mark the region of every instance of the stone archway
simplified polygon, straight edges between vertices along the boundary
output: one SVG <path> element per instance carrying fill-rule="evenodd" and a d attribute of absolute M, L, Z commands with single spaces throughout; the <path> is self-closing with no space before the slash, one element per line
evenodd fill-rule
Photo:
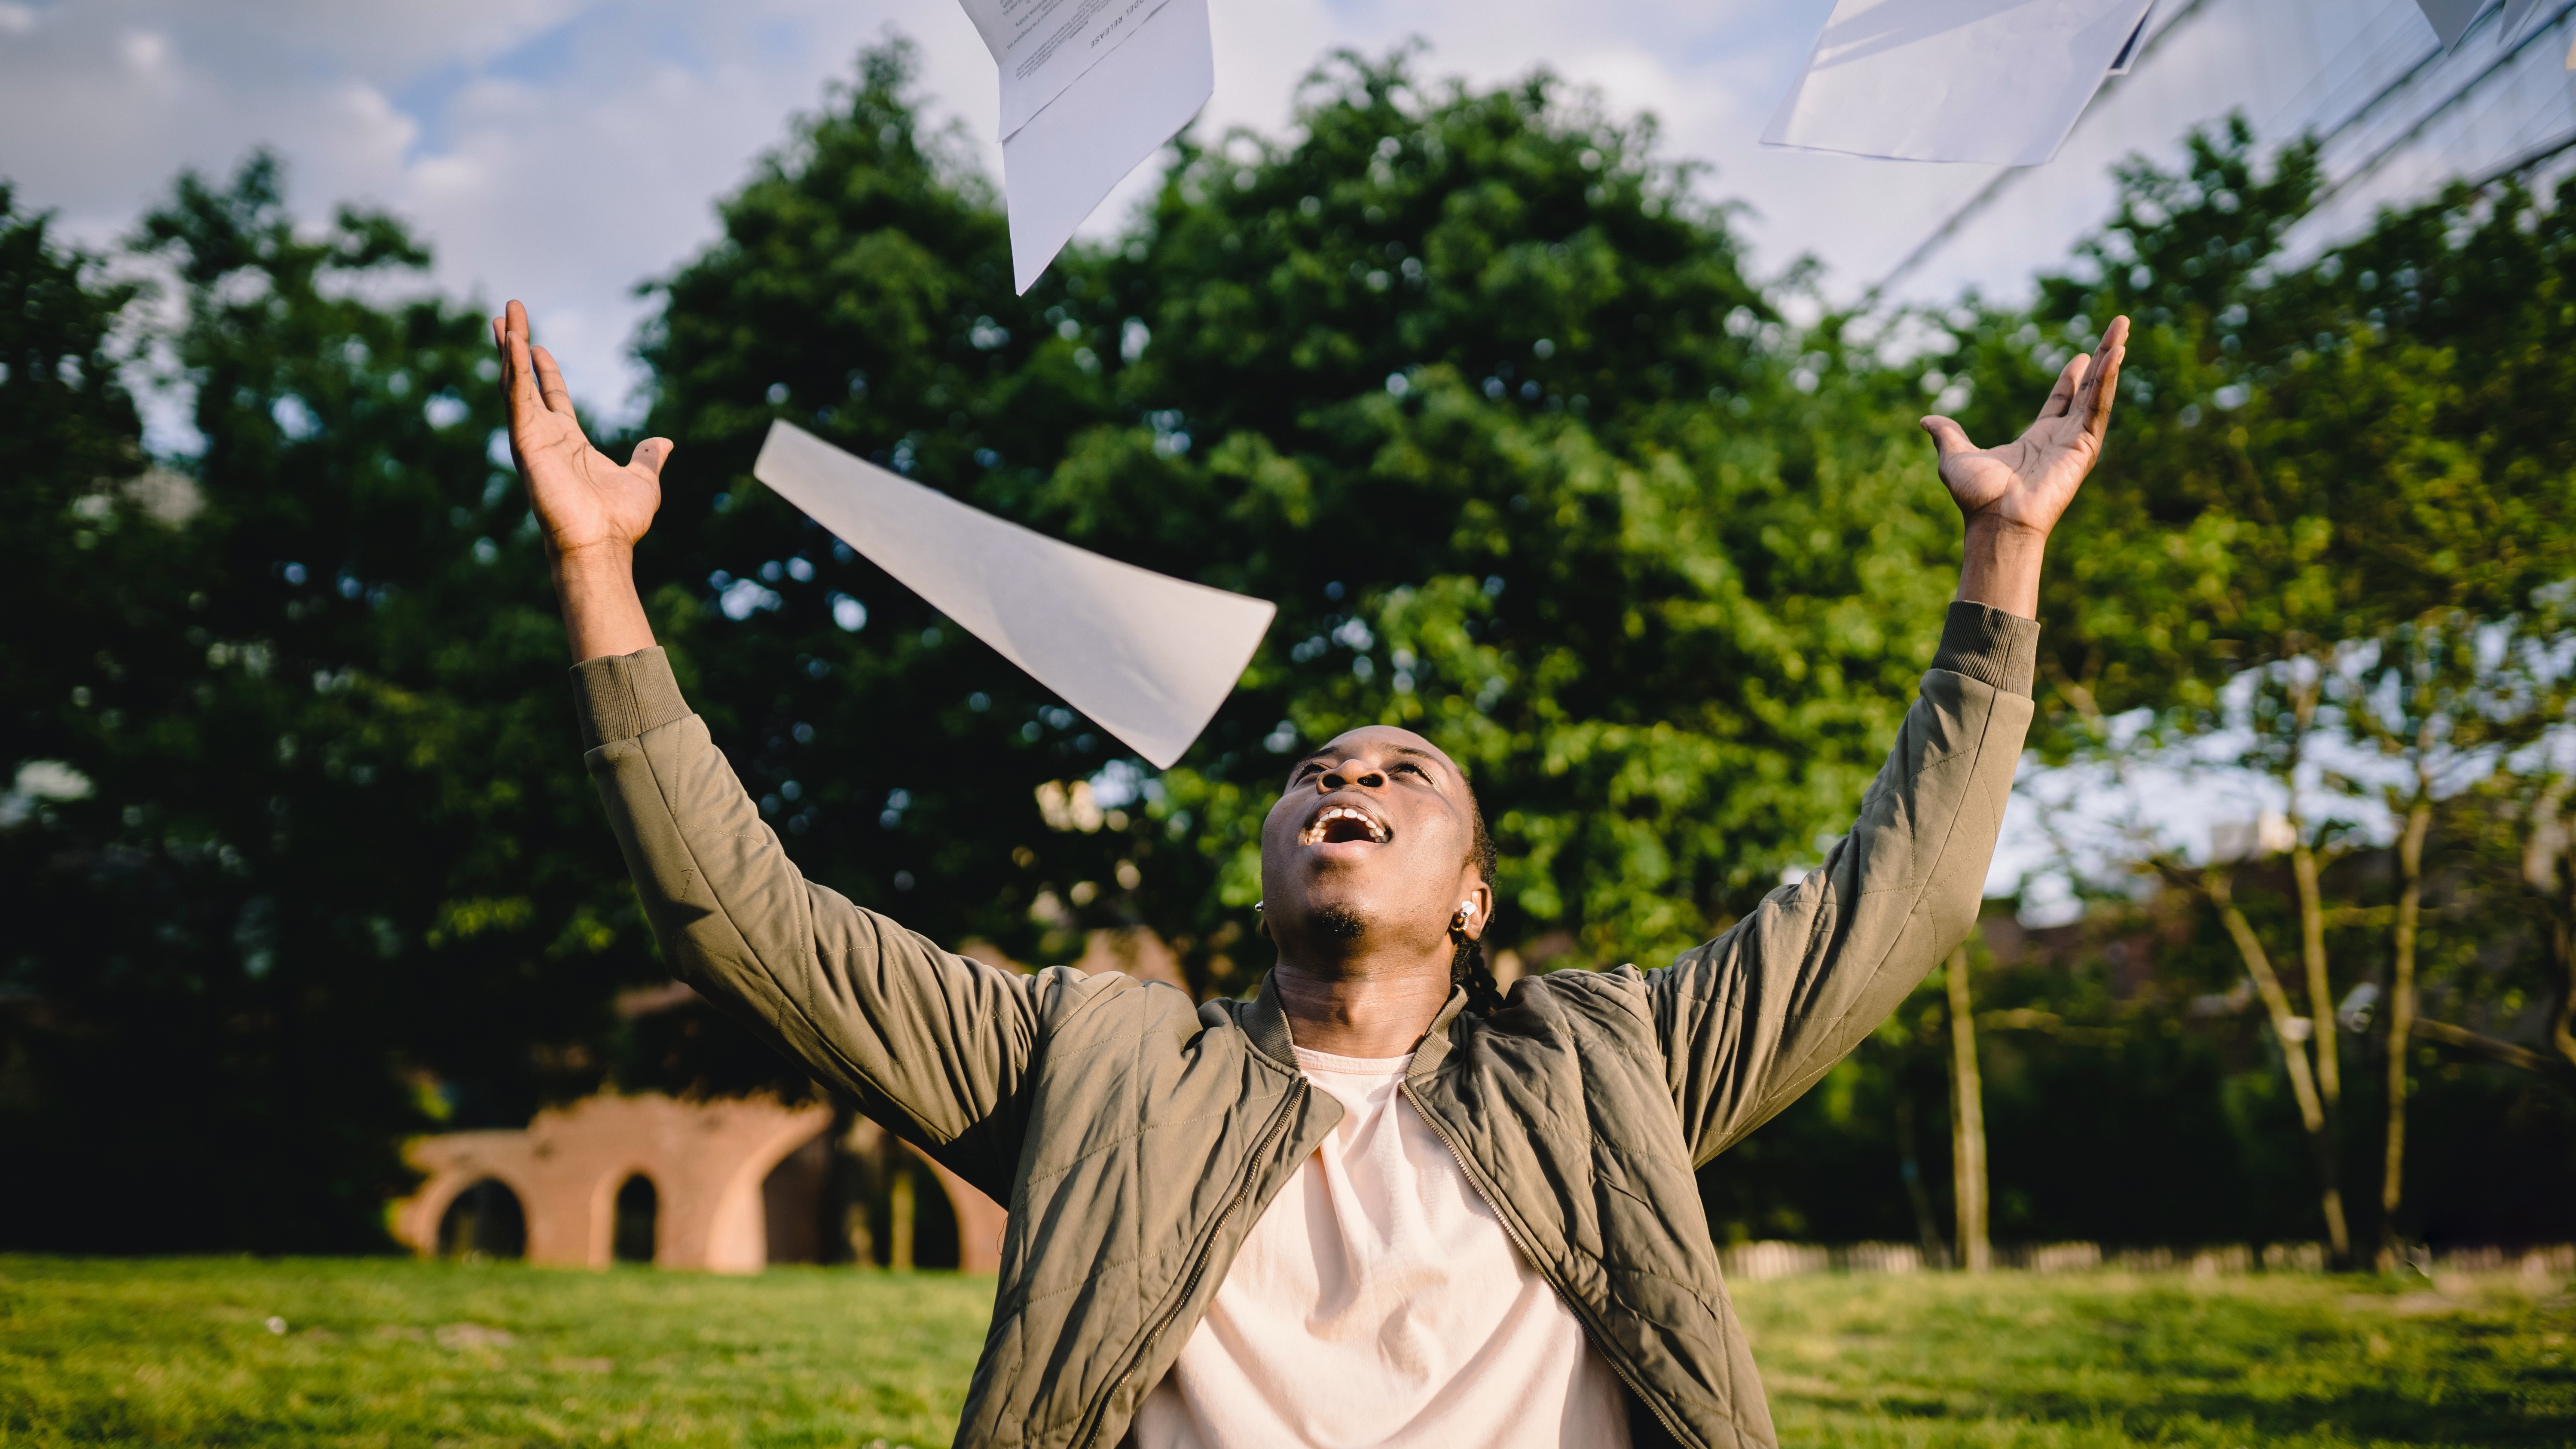
<path fill-rule="evenodd" d="M 451 1196 L 437 1221 L 434 1251 L 443 1256 L 519 1259 L 525 1256 L 525 1216 L 518 1194 L 496 1178 L 479 1178 Z"/>
<path fill-rule="evenodd" d="M 951 1207 L 958 1233 L 958 1272 L 987 1275 L 999 1271 L 1002 1239 L 1007 1226 L 1008 1210 L 909 1142 L 892 1139 L 935 1174 Z M 863 1118 L 853 1126 L 848 1145 L 857 1150 L 875 1152 L 893 1135 Z"/>
<path fill-rule="evenodd" d="M 613 1257 L 617 1195 L 629 1179 L 641 1175 L 655 1186 L 655 1263 L 661 1267 L 756 1273 L 767 1263 L 761 1181 L 778 1160 L 828 1127 L 831 1109 L 818 1103 L 795 1109 L 765 1098 L 689 1103 L 650 1093 L 634 1097 L 598 1096 L 540 1113 L 526 1130 L 465 1132 L 413 1139 L 405 1157 L 428 1177 L 417 1191 L 391 1209 L 393 1234 L 419 1253 L 436 1253 L 440 1220 L 455 1196 L 482 1179 L 496 1179 L 518 1197 L 526 1223 L 527 1262 L 606 1269 Z"/>
<path fill-rule="evenodd" d="M 627 1177 L 618 1187 L 612 1203 L 611 1260 L 619 1262 L 655 1262 L 659 1255 L 659 1193 L 650 1175 L 639 1171 Z"/>
<path fill-rule="evenodd" d="M 990 1275 L 999 1271 L 1003 1239 L 1007 1228 L 1008 1209 L 917 1149 L 912 1151 L 933 1170 L 945 1190 L 956 1218 L 959 1247 L 959 1272 Z"/>
<path fill-rule="evenodd" d="M 731 1273 L 756 1273 L 768 1264 L 764 1179 L 783 1158 L 830 1128 L 831 1109 L 819 1103 L 793 1109 L 764 1098 L 692 1102 L 647 1094 L 593 1097 L 539 1113 L 527 1129 L 463 1132 L 416 1138 L 405 1146 L 405 1159 L 428 1176 L 412 1196 L 392 1205 L 390 1220 L 395 1237 L 425 1257 L 438 1252 L 440 1222 L 458 1195 L 488 1178 L 516 1196 L 525 1224 L 525 1260 L 531 1263 L 606 1269 L 614 1260 L 618 1194 L 631 1179 L 641 1176 L 654 1188 L 655 1265 Z M 945 1191 L 958 1227 L 960 1272 L 987 1274 L 998 1270 L 1008 1210 L 907 1142 L 904 1147 L 931 1168 Z M 862 1120 L 851 1145 L 882 1140 L 882 1129 Z"/>

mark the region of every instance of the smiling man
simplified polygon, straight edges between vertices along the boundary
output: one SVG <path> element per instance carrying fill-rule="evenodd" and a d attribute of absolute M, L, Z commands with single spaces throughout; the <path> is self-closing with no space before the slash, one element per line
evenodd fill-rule
<path fill-rule="evenodd" d="M 994 1316 L 957 1432 L 960 1445 L 1253 1449 L 1295 1446 L 1771 1445 L 1774 1435 L 1753 1361 L 1720 1279 L 1693 1172 L 1790 1103 L 1858 1043 L 1971 928 L 2028 722 L 2043 544 L 2100 451 L 2128 326 L 2116 320 L 2093 357 L 2071 360 L 2033 426 L 2012 444 L 1980 451 L 1947 419 L 1924 420 L 1966 524 L 1962 580 L 1930 669 L 1853 827 L 1820 867 L 1669 967 L 1557 972 L 1496 993 L 1477 944 L 1491 921 L 1494 851 L 1467 778 L 1430 740 L 1385 726 L 1350 731 L 1294 766 L 1263 826 L 1263 918 L 1279 957 L 1254 1000 L 1204 1002 L 1115 974 L 1011 973 L 956 955 L 802 876 L 679 694 L 633 587 L 631 552 L 652 521 L 669 442 L 648 439 L 622 468 L 588 445 L 557 371 L 514 301 L 496 323 L 517 455 L 546 535 L 571 645 L 587 761 L 669 964 L 868 1114 L 1009 1206 Z"/>

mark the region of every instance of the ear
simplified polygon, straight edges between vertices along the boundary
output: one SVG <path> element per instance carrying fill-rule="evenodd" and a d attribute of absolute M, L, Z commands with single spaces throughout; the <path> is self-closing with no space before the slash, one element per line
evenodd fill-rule
<path fill-rule="evenodd" d="M 1489 927 L 1494 907 L 1493 890 L 1471 869 L 1462 870 L 1457 898 L 1467 918 L 1458 933 L 1467 941 L 1479 941 Z"/>

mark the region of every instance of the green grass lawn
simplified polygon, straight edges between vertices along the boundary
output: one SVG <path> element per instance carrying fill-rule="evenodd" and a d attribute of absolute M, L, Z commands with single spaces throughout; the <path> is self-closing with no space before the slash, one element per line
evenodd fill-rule
<path fill-rule="evenodd" d="M 183 1443 L 333 1445 L 939 1445 L 949 1441 L 989 1305 L 990 1280 L 795 1268 L 737 1280 L 629 1269 L 603 1274 L 385 1260 L 84 1260 L 0 1256 L 0 1445 Z M 2046 1277 L 1814 1277 L 1738 1288 L 1786 1444 L 1816 1446 L 2403 1445 L 2576 1445 L 2576 1302 L 2562 1286 L 2496 1278 L 2405 1284 L 2283 1275 L 2211 1280 L 2110 1274 Z"/>

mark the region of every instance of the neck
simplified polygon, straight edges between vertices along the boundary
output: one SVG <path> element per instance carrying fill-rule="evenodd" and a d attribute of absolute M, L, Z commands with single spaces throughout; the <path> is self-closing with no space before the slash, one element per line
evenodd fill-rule
<path fill-rule="evenodd" d="M 1272 974 L 1296 1045 L 1339 1056 L 1383 1059 L 1411 1054 L 1452 991 L 1446 958 L 1435 963 L 1436 969 L 1407 969 L 1364 975 L 1312 971 L 1283 957 Z"/>

